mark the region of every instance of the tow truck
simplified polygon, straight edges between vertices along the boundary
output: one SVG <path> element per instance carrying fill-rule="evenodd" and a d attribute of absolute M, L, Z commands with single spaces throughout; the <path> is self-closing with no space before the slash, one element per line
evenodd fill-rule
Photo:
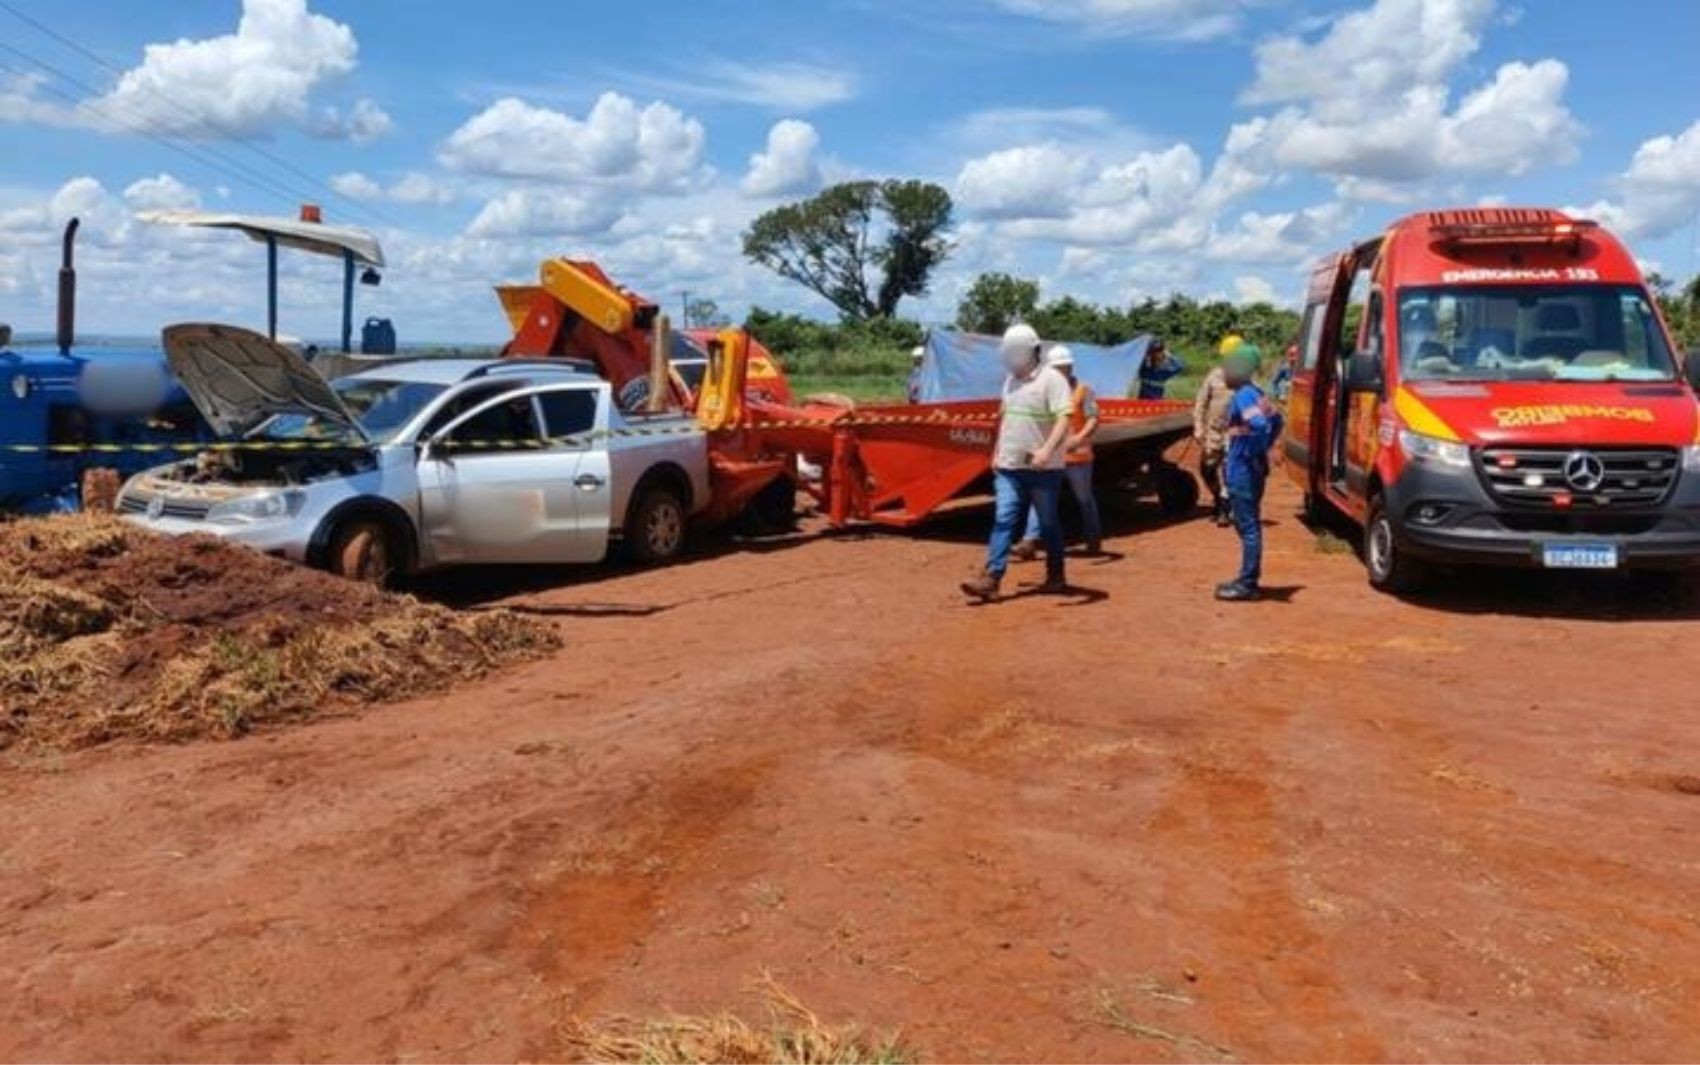
<path fill-rule="evenodd" d="M 707 517 L 724 521 L 751 506 L 778 518 L 790 510 L 797 487 L 811 494 L 833 528 L 861 522 L 910 527 L 987 483 L 998 412 L 997 399 L 894 405 L 847 405 L 840 401 L 794 397 L 778 363 L 742 328 L 695 336 L 708 359 L 698 388 L 689 388 L 666 364 L 673 347 L 666 318 L 656 304 L 615 284 L 594 262 L 556 258 L 542 263 L 536 284 L 498 286 L 497 293 L 514 333 L 503 353 L 516 358 L 579 358 L 591 361 L 610 382 L 622 408 L 691 409 L 709 437 L 708 457 L 715 496 Z M 1101 475 L 1136 491 L 1154 490 L 1166 512 L 1187 513 L 1197 505 L 1198 483 L 1165 456 L 1169 448 L 1192 433 L 1189 403 L 1102 398 L 1097 454 Z M 799 464 L 823 471 L 818 481 L 796 482 Z"/>
<path fill-rule="evenodd" d="M 1629 251 L 1596 222 L 1541 208 L 1476 208 L 1418 213 L 1318 264 L 1310 278 L 1292 381 L 1283 451 L 1313 518 L 1337 514 L 1362 527 L 1369 582 L 1393 593 L 1418 588 L 1437 564 L 1482 564 L 1553 569 L 1690 569 L 1700 562 L 1700 356 L 1679 362 L 1666 324 Z M 1355 334 L 1345 325 L 1352 305 L 1364 308 Z"/>

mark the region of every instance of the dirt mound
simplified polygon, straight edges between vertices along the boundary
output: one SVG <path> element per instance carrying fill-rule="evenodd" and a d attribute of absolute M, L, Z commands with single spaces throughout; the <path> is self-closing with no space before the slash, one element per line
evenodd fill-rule
<path fill-rule="evenodd" d="M 0 524 L 0 571 L 8 575 L 0 594 L 0 750 L 21 742 L 61 748 L 81 747 L 122 738 L 172 741 L 240 735 L 252 729 L 431 690 L 552 649 L 559 641 L 552 627 L 504 611 L 462 615 L 228 545 L 211 537 L 164 538 L 97 514 Z"/>

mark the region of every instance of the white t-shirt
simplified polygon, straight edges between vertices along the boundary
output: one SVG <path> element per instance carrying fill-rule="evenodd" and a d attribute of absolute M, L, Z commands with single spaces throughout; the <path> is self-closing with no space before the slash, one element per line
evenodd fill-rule
<path fill-rule="evenodd" d="M 1072 389 L 1059 371 L 1046 367 L 1041 367 L 1026 377 L 1009 376 L 1003 385 L 1001 418 L 993 460 L 994 468 L 1007 470 L 1032 469 L 1031 456 L 1045 444 L 1058 420 L 1069 415 L 1072 403 Z M 1043 468 L 1062 470 L 1066 461 L 1065 449 L 1058 447 Z"/>

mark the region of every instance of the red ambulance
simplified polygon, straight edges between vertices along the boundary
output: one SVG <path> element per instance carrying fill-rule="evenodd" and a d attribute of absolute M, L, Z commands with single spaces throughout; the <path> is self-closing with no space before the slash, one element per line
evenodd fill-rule
<path fill-rule="evenodd" d="M 1336 510 L 1362 526 L 1368 579 L 1383 591 L 1410 590 L 1438 565 L 1483 564 L 1570 569 L 1685 568 L 1700 564 L 1700 356 L 1682 362 L 1632 255 L 1599 225 L 1547 209 L 1482 208 L 1421 213 L 1398 221 L 1383 235 L 1323 261 L 1311 275 L 1293 376 L 1283 451 L 1313 516 Z"/>

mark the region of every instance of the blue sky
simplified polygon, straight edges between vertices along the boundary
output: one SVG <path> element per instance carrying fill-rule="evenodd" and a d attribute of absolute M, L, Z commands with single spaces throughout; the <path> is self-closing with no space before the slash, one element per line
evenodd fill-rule
<path fill-rule="evenodd" d="M 687 289 L 737 313 L 752 302 L 825 315 L 830 307 L 740 259 L 737 235 L 756 213 L 840 179 L 887 175 L 924 177 L 948 186 L 957 201 L 957 254 L 907 314 L 942 321 L 977 272 L 997 268 L 1040 279 L 1046 293 L 1118 302 L 1180 290 L 1204 298 L 1296 300 L 1307 261 L 1412 209 L 1455 203 L 1519 201 L 1581 208 L 1619 229 L 1645 261 L 1678 278 L 1700 272 L 1694 219 L 1700 208 L 1700 5 L 1688 0 L 1342 0 L 816 0 L 811 4 L 642 2 L 629 5 L 379 0 L 176 0 L 169 4 L 12 0 L 0 5 L 0 124 L 8 163 L 0 177 L 0 317 L 24 331 L 50 329 L 57 229 L 71 213 L 85 218 L 83 320 L 90 331 L 145 333 L 180 319 L 260 320 L 262 257 L 234 238 L 143 225 L 135 211 L 177 205 L 280 214 L 311 198 L 332 218 L 377 229 L 392 260 L 382 289 L 362 293 L 361 312 L 392 316 L 406 341 L 499 339 L 503 326 L 488 284 L 531 276 L 545 254 L 602 259 L 622 282 L 673 305 Z M 336 266 L 295 256 L 286 265 L 284 329 L 311 338 L 334 332 Z"/>

